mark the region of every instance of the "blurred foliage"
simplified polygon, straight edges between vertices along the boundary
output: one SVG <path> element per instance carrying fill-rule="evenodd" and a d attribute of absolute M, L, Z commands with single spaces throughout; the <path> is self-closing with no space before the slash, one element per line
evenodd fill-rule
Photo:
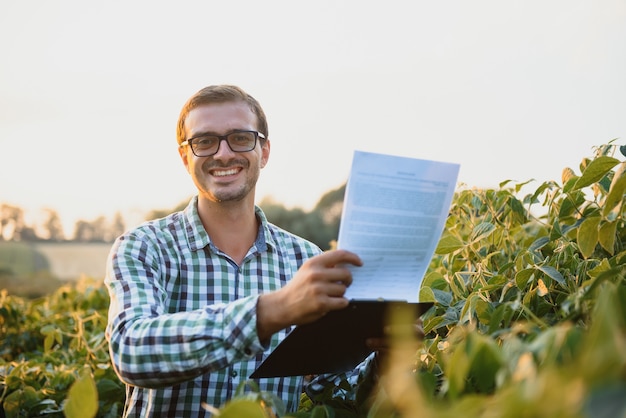
<path fill-rule="evenodd" d="M 275 202 L 270 199 L 265 199 L 258 204 L 263 210 L 267 217 L 268 221 L 290 232 L 307 239 L 316 244 L 323 250 L 329 250 L 332 246 L 333 241 L 337 240 L 345 187 L 345 185 L 337 189 L 324 194 L 312 211 L 307 212 L 300 208 L 289 209 L 280 204 Z"/>
<path fill-rule="evenodd" d="M 0 274 L 15 276 L 33 276 L 43 271 L 44 272 L 50 270 L 50 265 L 48 260 L 45 255 L 35 249 L 33 245 L 29 243 L 17 242 L 8 242 L 0 241 Z"/>
<path fill-rule="evenodd" d="M 593 158 L 584 158 L 576 170 L 566 166 L 560 183 L 553 181 L 544 182 L 532 192 L 524 194 L 530 183 L 502 182 L 497 190 L 458 188 L 445 228 L 420 292 L 420 301 L 431 301 L 436 304 L 423 316 L 425 336 L 418 350 L 407 351 L 399 346 L 375 389 L 368 397 L 349 402 L 326 395 L 314 400 L 305 398 L 296 417 L 540 417 L 626 417 L 626 231 L 624 227 L 625 148 L 611 143 L 596 148 Z M 267 408 L 264 416 L 273 418 L 275 411 Z"/>
<path fill-rule="evenodd" d="M 0 416 L 13 417 L 53 417 L 88 418 L 92 416 L 105 417 L 119 417 L 123 408 L 125 390 L 112 368 L 104 332 L 106 324 L 109 298 L 103 283 L 86 280 L 66 286 L 46 297 L 30 301 L 7 294 L 6 290 L 0 291 Z"/>
<path fill-rule="evenodd" d="M 626 235 L 624 216 L 626 150 L 612 143 L 594 148 L 595 154 L 574 168 L 564 168 L 561 182 L 549 181 L 526 193 L 531 184 L 503 181 L 496 190 L 458 188 L 447 223 L 420 292 L 420 299 L 435 304 L 423 317 L 425 339 L 414 344 L 398 344 L 379 381 L 365 381 L 355 400 L 334 399 L 330 392 L 314 400 L 303 395 L 299 412 L 286 416 L 272 393 L 238 391 L 232 401 L 218 409 L 206 406 L 224 417 L 334 417 L 338 418 L 441 417 L 626 417 Z M 111 368 L 103 335 L 108 301 L 104 287 L 97 283 L 81 283 L 74 288 L 66 287 L 45 298 L 29 301 L 3 293 L 0 298 L 0 403 L 7 417 L 75 416 L 73 411 L 97 411 L 94 416 L 120 416 L 125 391 Z M 302 220 L 312 214 L 266 202 L 264 210 L 289 230 L 300 221 L 305 232 L 309 226 Z M 343 190 L 332 192 L 320 201 L 312 224 L 339 219 Z M 323 239 L 334 239 L 331 231 Z"/>
<path fill-rule="evenodd" d="M 34 243 L 20 242 L 12 242 L 0 241 L 0 289 L 7 289 L 12 295 L 30 298 L 40 297 L 51 293 L 62 285 L 62 282 L 53 276 L 50 270 L 50 266 L 49 261 L 46 256 L 36 249 Z"/>
<path fill-rule="evenodd" d="M 76 220 L 73 237 L 68 240 L 65 236 L 61 219 L 58 213 L 49 207 L 44 209 L 45 217 L 42 221 L 32 224 L 26 224 L 25 210 L 20 207 L 0 202 L 0 241 L 21 242 L 52 242 L 56 243 L 70 241 L 85 242 L 113 242 L 115 238 L 125 231 L 125 222 L 120 212 L 116 212 L 110 221 L 102 215 L 91 221 L 81 220 Z"/>

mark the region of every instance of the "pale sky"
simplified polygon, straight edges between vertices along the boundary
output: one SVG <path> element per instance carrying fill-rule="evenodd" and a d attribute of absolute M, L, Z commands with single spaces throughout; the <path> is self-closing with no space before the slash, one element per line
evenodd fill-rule
<path fill-rule="evenodd" d="M 558 180 L 565 165 L 577 171 L 581 158 L 593 155 L 593 147 L 618 138 L 621 144 L 626 140 L 626 0 L 588 1 L 565 0 L 341 1 L 168 1 L 0 0 L 0 202 L 21 206 L 31 218 L 47 207 L 55 209 L 72 231 L 76 219 L 91 220 L 121 211 L 131 224 L 153 209 L 170 209 L 196 192 L 176 150 L 175 128 L 179 110 L 188 97 L 208 84 L 229 83 L 241 86 L 259 100 L 268 115 L 272 152 L 257 188 L 257 201 L 268 195 L 289 207 L 311 208 L 324 193 L 345 183 L 354 149 L 460 163 L 460 181 L 470 186 L 491 187 L 504 180 Z"/>

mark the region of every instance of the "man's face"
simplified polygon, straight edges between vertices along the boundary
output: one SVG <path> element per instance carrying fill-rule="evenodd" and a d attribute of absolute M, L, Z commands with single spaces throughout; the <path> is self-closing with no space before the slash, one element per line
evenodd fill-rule
<path fill-rule="evenodd" d="M 239 201 L 249 196 L 253 201 L 255 186 L 261 170 L 266 164 L 269 157 L 270 146 L 267 140 L 262 148 L 258 139 L 256 146 L 253 150 L 246 152 L 233 152 L 225 141 L 221 141 L 217 153 L 207 157 L 196 157 L 189 146 L 179 147 L 179 153 L 199 192 L 200 197 L 216 202 Z M 257 130 L 257 118 L 245 102 L 227 102 L 200 106 L 190 111 L 185 121 L 187 139 L 203 134 L 225 135 L 235 130 Z"/>

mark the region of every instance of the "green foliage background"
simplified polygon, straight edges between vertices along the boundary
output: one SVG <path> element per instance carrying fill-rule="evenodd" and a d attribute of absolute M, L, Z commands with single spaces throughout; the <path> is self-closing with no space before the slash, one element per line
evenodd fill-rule
<path fill-rule="evenodd" d="M 355 400 L 334 399 L 329 393 L 315 400 L 303 396 L 298 417 L 615 417 L 626 416 L 626 232 L 624 228 L 625 150 L 611 142 L 598 147 L 575 168 L 565 167 L 561 181 L 548 181 L 526 194 L 531 183 L 502 182 L 497 190 L 458 188 L 448 220 L 419 297 L 436 305 L 423 316 L 425 338 L 417 343 L 396 338 L 396 348 L 377 384 L 365 381 Z M 29 301 L 4 293 L 0 297 L 0 403 L 7 417 L 78 416 L 76 411 L 93 411 L 90 416 L 119 417 L 125 394 L 110 365 L 104 335 L 108 298 L 100 282 L 84 283 L 63 288 L 48 297 Z M 230 403 L 218 410 L 222 418 L 287 416 L 272 394 L 258 392 L 250 385 L 242 388 Z"/>
<path fill-rule="evenodd" d="M 9 289 L 13 295 L 28 297 L 36 297 L 51 292 L 61 286 L 60 281 L 51 275 L 49 262 L 45 255 L 35 249 L 32 243 L 0 241 L 0 289 Z"/>

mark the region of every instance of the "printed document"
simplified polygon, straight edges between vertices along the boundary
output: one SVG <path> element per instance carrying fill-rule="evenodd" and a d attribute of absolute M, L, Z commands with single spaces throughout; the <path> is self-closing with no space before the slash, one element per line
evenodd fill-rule
<path fill-rule="evenodd" d="M 355 151 L 345 194 L 337 248 L 349 250 L 359 255 L 363 261 L 363 267 L 349 266 L 354 280 L 344 296 L 350 299 L 377 299 L 419 302 L 419 289 L 444 228 L 454 193 L 460 168 L 459 164 L 433 161 L 359 151 Z"/>

